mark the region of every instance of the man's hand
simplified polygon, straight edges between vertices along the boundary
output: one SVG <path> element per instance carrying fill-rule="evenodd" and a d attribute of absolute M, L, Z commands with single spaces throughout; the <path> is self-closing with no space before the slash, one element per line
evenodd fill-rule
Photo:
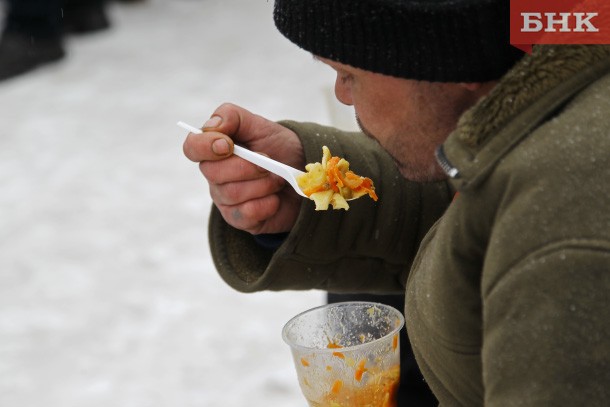
<path fill-rule="evenodd" d="M 292 228 L 298 215 L 301 199 L 283 179 L 232 154 L 234 141 L 247 148 L 299 169 L 305 166 L 303 151 L 300 141 L 294 132 L 274 122 L 267 120 L 240 107 L 230 104 L 222 104 L 204 125 L 204 134 L 189 133 L 183 147 L 185 156 L 192 161 L 199 163 L 200 170 L 208 182 L 212 199 L 227 223 L 234 227 L 254 234 L 287 232 Z"/>

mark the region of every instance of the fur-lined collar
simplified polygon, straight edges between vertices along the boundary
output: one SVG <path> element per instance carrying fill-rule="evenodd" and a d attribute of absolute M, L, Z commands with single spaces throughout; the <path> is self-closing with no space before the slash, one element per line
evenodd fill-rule
<path fill-rule="evenodd" d="M 523 58 L 498 84 L 489 94 L 462 116 L 456 129 L 437 151 L 437 158 L 440 165 L 451 178 L 453 187 L 460 190 L 477 184 L 488 176 L 497 163 L 506 154 L 528 134 L 581 90 L 610 71 L 610 46 L 594 45 L 558 45 L 536 47 L 534 53 Z"/>
<path fill-rule="evenodd" d="M 532 55 L 527 55 L 521 60 L 514 67 L 485 98 L 463 115 L 458 124 L 457 132 L 461 141 L 471 147 L 475 147 L 485 143 L 491 135 L 547 92 L 569 78 L 600 61 L 610 57 L 610 46 L 572 45 L 535 46 Z"/>

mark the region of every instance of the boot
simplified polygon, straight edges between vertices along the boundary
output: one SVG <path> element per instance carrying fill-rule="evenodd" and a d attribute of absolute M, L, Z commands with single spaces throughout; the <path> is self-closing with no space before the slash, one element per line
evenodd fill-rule
<path fill-rule="evenodd" d="M 28 35 L 16 32 L 5 32 L 0 40 L 0 81 L 14 77 L 30 71 L 38 66 L 57 61 L 63 58 L 65 54 L 60 38 L 43 38 L 39 39 Z"/>
<path fill-rule="evenodd" d="M 89 2 L 67 1 L 64 7 L 63 20 L 63 26 L 64 32 L 74 34 L 84 34 L 103 30 L 109 27 L 110 23 L 106 13 L 104 4 L 99 2 Z"/>

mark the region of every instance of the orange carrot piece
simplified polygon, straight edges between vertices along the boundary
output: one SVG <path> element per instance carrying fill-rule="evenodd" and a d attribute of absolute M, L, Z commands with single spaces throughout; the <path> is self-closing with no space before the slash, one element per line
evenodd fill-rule
<path fill-rule="evenodd" d="M 309 196 L 314 193 L 324 191 L 326 190 L 324 184 L 304 190 L 303 189 L 304 194 L 308 196 Z"/>
<path fill-rule="evenodd" d="M 327 348 L 330 349 L 339 349 L 344 347 L 334 342 L 330 342 L 327 344 Z M 344 356 L 342 352 L 333 352 L 332 355 L 339 358 L 344 359 Z"/>
<path fill-rule="evenodd" d="M 361 186 L 363 183 L 365 179 L 364 178 L 357 175 L 351 171 L 347 171 L 344 178 L 344 182 L 349 188 L 353 190 Z"/>
<path fill-rule="evenodd" d="M 366 359 L 362 359 L 358 364 L 356 367 L 356 371 L 355 372 L 354 377 L 357 381 L 361 381 L 363 374 L 369 370 L 364 367 L 366 363 Z"/>
<path fill-rule="evenodd" d="M 326 172 L 329 183 L 332 190 L 339 193 L 339 188 L 337 185 L 338 179 L 337 174 L 338 170 L 336 166 L 339 161 L 339 157 L 331 157 L 327 163 L 327 167 Z"/>
<path fill-rule="evenodd" d="M 333 352 L 332 355 L 341 359 L 344 359 L 345 357 L 343 353 L 341 352 Z"/>
<path fill-rule="evenodd" d="M 339 392 L 343 386 L 343 382 L 341 380 L 337 379 L 333 384 L 331 388 L 331 392 L 335 394 L 339 393 Z"/>
<path fill-rule="evenodd" d="M 309 362 L 304 358 L 301 358 L 301 364 L 306 367 L 310 366 L 309 365 Z"/>

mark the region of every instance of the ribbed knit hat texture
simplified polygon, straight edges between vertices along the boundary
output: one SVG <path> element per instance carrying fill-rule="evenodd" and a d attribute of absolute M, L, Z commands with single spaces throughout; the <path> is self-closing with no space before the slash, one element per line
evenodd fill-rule
<path fill-rule="evenodd" d="M 418 80 L 448 82 L 482 82 L 501 78 L 524 54 L 509 44 L 509 0 L 275 0 L 274 21 L 280 32 L 298 46 L 318 56 L 366 70 L 397 77 Z"/>

